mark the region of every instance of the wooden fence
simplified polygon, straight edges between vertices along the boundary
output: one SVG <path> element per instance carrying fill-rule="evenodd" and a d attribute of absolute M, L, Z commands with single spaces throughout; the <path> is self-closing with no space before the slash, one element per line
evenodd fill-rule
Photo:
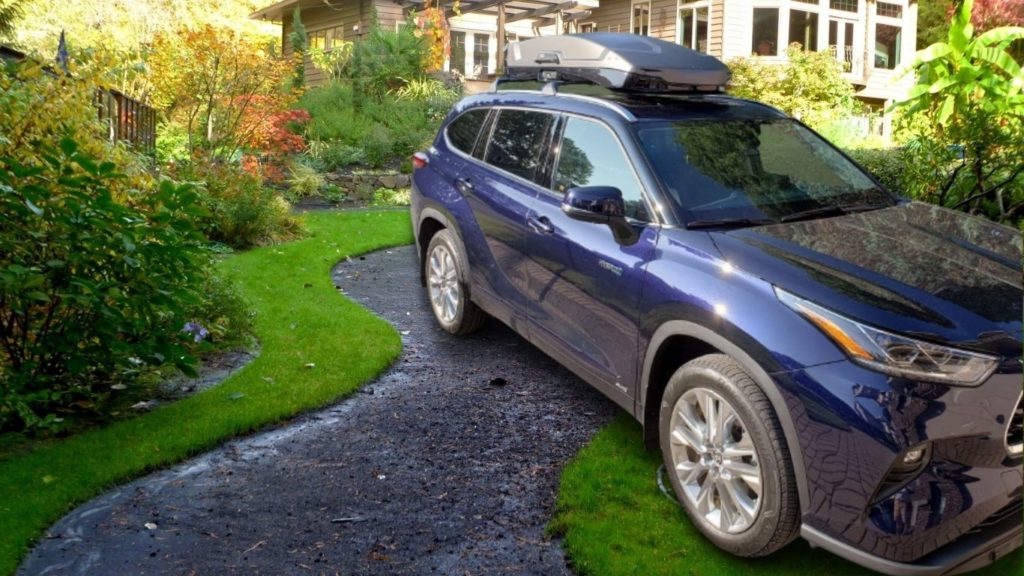
<path fill-rule="evenodd" d="M 106 125 L 106 137 L 112 142 L 122 141 L 129 144 L 139 152 L 151 156 L 155 155 L 157 114 L 155 109 L 116 90 L 110 89 L 98 89 L 93 102 L 98 111 L 98 117 Z M 25 54 L 6 46 L 0 46 L 0 60 L 7 62 L 16 62 L 28 58 Z M 53 75 L 62 74 L 60 70 L 47 66 L 46 71 Z"/>

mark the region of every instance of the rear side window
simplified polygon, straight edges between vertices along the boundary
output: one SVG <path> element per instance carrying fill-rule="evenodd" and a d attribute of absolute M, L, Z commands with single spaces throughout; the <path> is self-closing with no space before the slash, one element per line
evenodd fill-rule
<path fill-rule="evenodd" d="M 552 115 L 542 112 L 511 110 L 501 110 L 497 119 L 487 151 L 485 161 L 494 166 L 531 181 L 536 181 L 543 160 L 542 154 L 553 119 Z"/>
<path fill-rule="evenodd" d="M 450 123 L 447 129 L 448 138 L 452 145 L 459 150 L 467 154 L 472 154 L 481 127 L 484 123 L 488 113 L 488 109 L 474 109 L 463 114 Z"/>

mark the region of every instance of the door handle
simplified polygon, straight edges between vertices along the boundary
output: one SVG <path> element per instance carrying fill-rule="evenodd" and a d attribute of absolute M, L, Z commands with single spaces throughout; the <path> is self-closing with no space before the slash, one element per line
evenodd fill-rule
<path fill-rule="evenodd" d="M 474 189 L 472 182 L 467 178 L 457 178 L 456 181 L 456 186 L 459 191 L 464 194 L 470 194 Z"/>
<path fill-rule="evenodd" d="M 529 226 L 539 233 L 551 234 L 554 233 L 555 229 L 548 217 L 544 216 L 534 216 L 529 218 Z"/>

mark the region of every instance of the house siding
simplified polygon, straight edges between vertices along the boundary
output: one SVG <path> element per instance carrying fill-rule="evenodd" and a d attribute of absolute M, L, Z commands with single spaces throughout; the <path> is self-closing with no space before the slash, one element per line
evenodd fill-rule
<path fill-rule="evenodd" d="M 344 31 L 343 38 L 347 41 L 357 41 L 370 29 L 372 16 L 371 6 L 376 6 L 378 21 L 381 27 L 393 29 L 397 23 L 405 20 L 402 7 L 391 0 L 351 0 L 339 2 L 335 0 L 332 7 L 326 5 L 304 8 L 301 12 L 301 18 L 308 34 L 341 25 Z M 312 87 L 327 82 L 327 74 L 315 67 L 307 55 L 306 60 L 306 83 Z M 290 12 L 282 20 L 282 38 L 283 54 L 289 55 L 293 52 L 290 39 L 292 28 L 292 18 Z"/>

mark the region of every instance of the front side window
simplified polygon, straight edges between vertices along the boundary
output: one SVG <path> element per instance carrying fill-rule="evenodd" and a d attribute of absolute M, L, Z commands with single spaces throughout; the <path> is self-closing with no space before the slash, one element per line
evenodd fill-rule
<path fill-rule="evenodd" d="M 709 4 L 689 4 L 681 6 L 679 17 L 679 43 L 684 46 L 707 54 L 708 49 L 709 21 Z"/>
<path fill-rule="evenodd" d="M 506 109 L 500 111 L 484 158 L 487 163 L 528 180 L 536 181 L 541 163 L 543 150 L 551 125 L 552 117 L 549 113 Z"/>
<path fill-rule="evenodd" d="M 763 56 L 778 56 L 778 42 L 779 8 L 753 8 L 753 15 L 752 53 Z"/>
<path fill-rule="evenodd" d="M 829 206 L 856 207 L 891 205 L 893 201 L 888 193 L 879 189 L 868 176 L 814 133 L 791 119 L 769 120 L 692 121 L 655 123 L 641 127 L 637 132 L 645 154 L 669 193 L 668 198 L 688 221 L 729 219 L 780 220 L 799 212 Z"/>
<path fill-rule="evenodd" d="M 626 216 L 638 220 L 645 221 L 649 219 L 640 184 L 615 135 L 609 128 L 597 122 L 570 117 L 567 121 L 559 151 L 553 186 L 556 193 L 563 194 L 570 188 L 585 186 L 613 186 L 622 192 L 626 210 Z"/>
<path fill-rule="evenodd" d="M 632 7 L 631 29 L 632 33 L 645 36 L 650 34 L 651 3 L 649 0 L 633 2 Z"/>

